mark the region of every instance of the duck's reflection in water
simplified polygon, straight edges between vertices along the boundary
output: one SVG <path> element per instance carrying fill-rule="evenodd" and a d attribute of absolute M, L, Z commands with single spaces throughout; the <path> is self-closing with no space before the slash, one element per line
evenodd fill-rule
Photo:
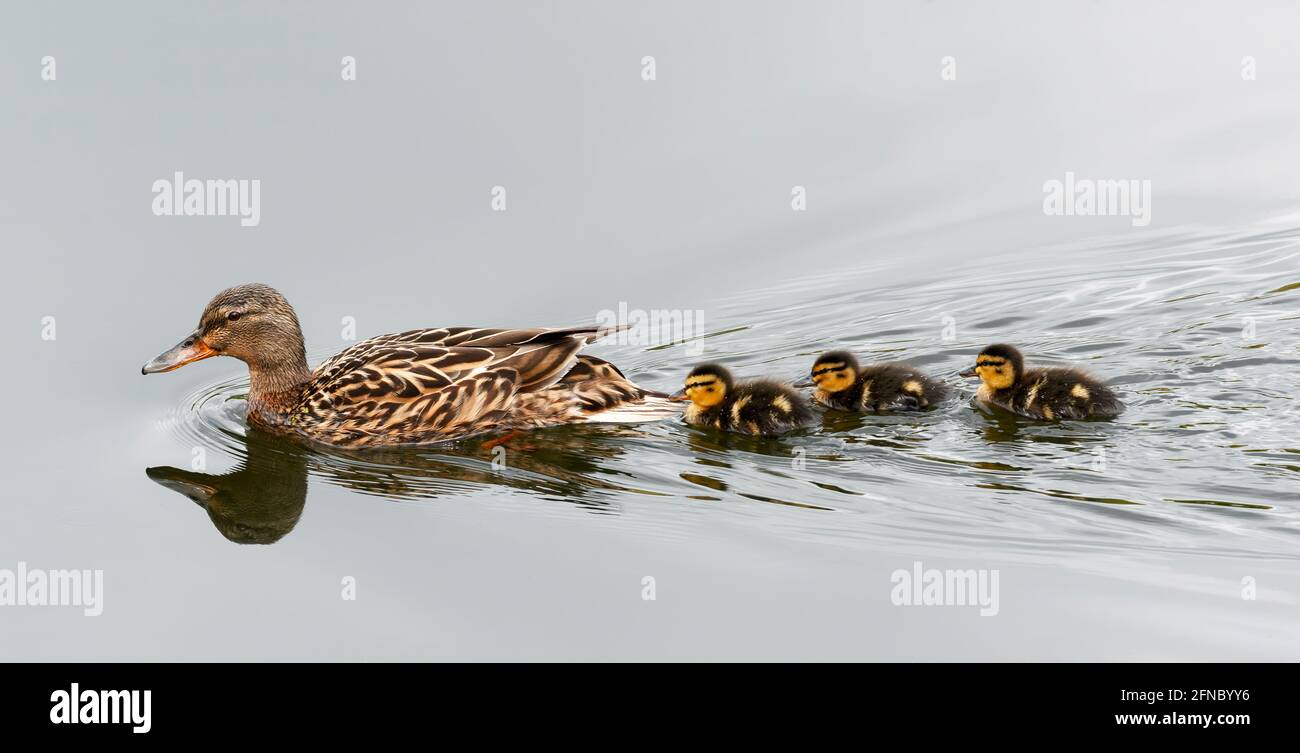
<path fill-rule="evenodd" d="M 146 468 L 146 475 L 157 483 L 182 494 L 204 508 L 212 522 L 225 538 L 237 543 L 269 544 L 276 542 L 294 528 L 302 514 L 307 494 L 307 450 L 261 431 L 251 430 L 246 437 L 238 437 L 246 452 L 236 470 L 223 474 L 211 474 L 170 467 Z"/>
<path fill-rule="evenodd" d="M 609 462 L 623 455 L 622 440 L 640 435 L 635 430 L 612 427 L 560 427 L 523 435 L 502 447 L 485 448 L 482 438 L 430 448 L 347 451 L 305 445 L 249 427 L 246 435 L 226 434 L 242 457 L 236 470 L 222 474 L 211 474 L 170 467 L 148 467 L 145 474 L 155 482 L 180 493 L 203 507 L 222 536 L 236 543 L 273 544 L 288 534 L 300 520 L 306 501 L 309 474 L 361 493 L 395 499 L 422 499 L 467 493 L 483 487 L 500 487 L 531 492 L 546 498 L 569 502 L 595 512 L 618 512 L 617 494 L 640 490 L 607 481 Z"/>

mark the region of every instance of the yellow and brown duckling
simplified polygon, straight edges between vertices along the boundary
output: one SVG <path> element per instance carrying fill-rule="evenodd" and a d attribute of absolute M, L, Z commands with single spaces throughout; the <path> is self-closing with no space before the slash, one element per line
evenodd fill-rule
<path fill-rule="evenodd" d="M 640 388 L 607 361 L 578 353 L 584 345 L 607 332 L 594 326 L 562 329 L 489 329 L 464 327 L 414 330 L 379 336 L 354 344 L 312 370 L 308 368 L 301 328 L 293 308 L 279 292 L 263 284 L 245 284 L 220 292 L 206 307 L 194 332 L 141 368 L 144 374 L 166 372 L 216 355 L 232 356 L 246 363 L 249 369 L 248 418 L 251 423 L 330 445 L 357 447 L 414 445 L 445 441 L 482 433 L 504 433 L 561 424 L 587 422 L 635 423 L 677 415 L 681 408 L 666 395 Z"/>
<path fill-rule="evenodd" d="M 807 401 L 796 391 L 784 384 L 772 380 L 760 379 L 737 382 L 728 369 L 717 364 L 703 364 L 694 368 L 686 378 L 684 389 L 677 396 L 690 401 L 685 413 L 687 423 L 731 432 L 754 435 L 774 435 L 805 426 L 813 419 L 813 413 Z"/>
<path fill-rule="evenodd" d="M 943 399 L 947 391 L 943 384 L 912 367 L 896 363 L 884 363 L 861 366 L 854 355 L 846 351 L 830 351 L 820 356 L 812 366 L 809 378 L 799 381 L 795 386 L 815 386 L 813 400 L 824 407 L 845 411 L 872 412 L 892 410 L 917 410 L 926 408 Z"/>
<path fill-rule="evenodd" d="M 1111 389 L 1091 375 L 1073 368 L 1043 368 L 1026 370 L 1022 354 L 1015 347 L 1005 344 L 995 344 L 984 348 L 977 357 L 975 367 L 960 373 L 964 377 L 979 376 L 982 382 L 976 396 L 982 403 L 999 407 L 1026 417 L 1049 420 L 1068 419 L 1111 418 L 1121 414 L 1125 406 Z"/>

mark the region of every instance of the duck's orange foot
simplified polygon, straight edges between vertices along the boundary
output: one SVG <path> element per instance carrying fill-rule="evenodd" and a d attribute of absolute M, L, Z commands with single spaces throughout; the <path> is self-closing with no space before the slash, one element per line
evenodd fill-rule
<path fill-rule="evenodd" d="M 517 430 L 513 430 L 499 437 L 483 442 L 482 449 L 490 451 L 496 447 L 505 445 L 511 440 L 523 434 L 523 432 Z"/>

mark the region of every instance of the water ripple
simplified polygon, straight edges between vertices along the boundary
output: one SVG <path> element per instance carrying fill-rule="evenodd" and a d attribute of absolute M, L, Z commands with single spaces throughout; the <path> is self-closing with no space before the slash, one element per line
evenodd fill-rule
<path fill-rule="evenodd" d="M 877 416 L 825 415 L 821 426 L 780 439 L 723 436 L 670 422 L 637 427 L 565 427 L 534 433 L 511 446 L 502 469 L 476 439 L 430 449 L 354 452 L 250 441 L 243 416 L 245 380 L 218 381 L 189 396 L 168 423 L 180 444 L 210 448 L 257 473 L 278 473 L 298 462 L 312 478 L 371 496 L 400 500 L 463 498 L 561 500 L 588 512 L 618 515 L 650 537 L 685 537 L 703 514 L 731 516 L 738 525 L 780 526 L 787 534 L 832 545 L 882 542 L 986 551 L 1031 561 L 1055 560 L 1071 552 L 1106 550 L 1142 554 L 1183 551 L 1220 556 L 1261 555 L 1294 560 L 1300 523 L 1300 348 L 1300 244 L 1296 231 L 1253 235 L 1186 231 L 1020 253 L 945 270 L 941 279 L 890 277 L 878 262 L 849 274 L 822 274 L 735 296 L 709 308 L 711 329 L 703 337 L 651 347 L 597 345 L 595 349 L 648 387 L 674 388 L 692 362 L 721 358 L 742 374 L 803 375 L 815 354 L 829 347 L 851 347 L 865 359 L 906 359 L 951 382 L 956 397 L 924 414 Z M 1116 383 L 1131 408 L 1119 421 L 1052 425 L 987 414 L 970 405 L 974 387 L 954 378 L 991 341 L 1016 342 L 1036 364 L 1081 364 Z"/>

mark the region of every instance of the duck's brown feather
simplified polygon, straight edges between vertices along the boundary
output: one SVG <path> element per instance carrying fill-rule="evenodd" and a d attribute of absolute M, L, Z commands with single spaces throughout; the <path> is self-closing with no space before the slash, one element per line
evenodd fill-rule
<path fill-rule="evenodd" d="M 584 344 L 603 333 L 592 326 L 559 330 L 456 328 L 416 330 L 379 336 L 353 345 L 320 365 L 284 422 L 299 433 L 321 442 L 349 446 L 424 444 L 470 435 L 582 421 L 600 412 L 656 395 L 633 384 L 609 362 L 577 354 Z"/>

